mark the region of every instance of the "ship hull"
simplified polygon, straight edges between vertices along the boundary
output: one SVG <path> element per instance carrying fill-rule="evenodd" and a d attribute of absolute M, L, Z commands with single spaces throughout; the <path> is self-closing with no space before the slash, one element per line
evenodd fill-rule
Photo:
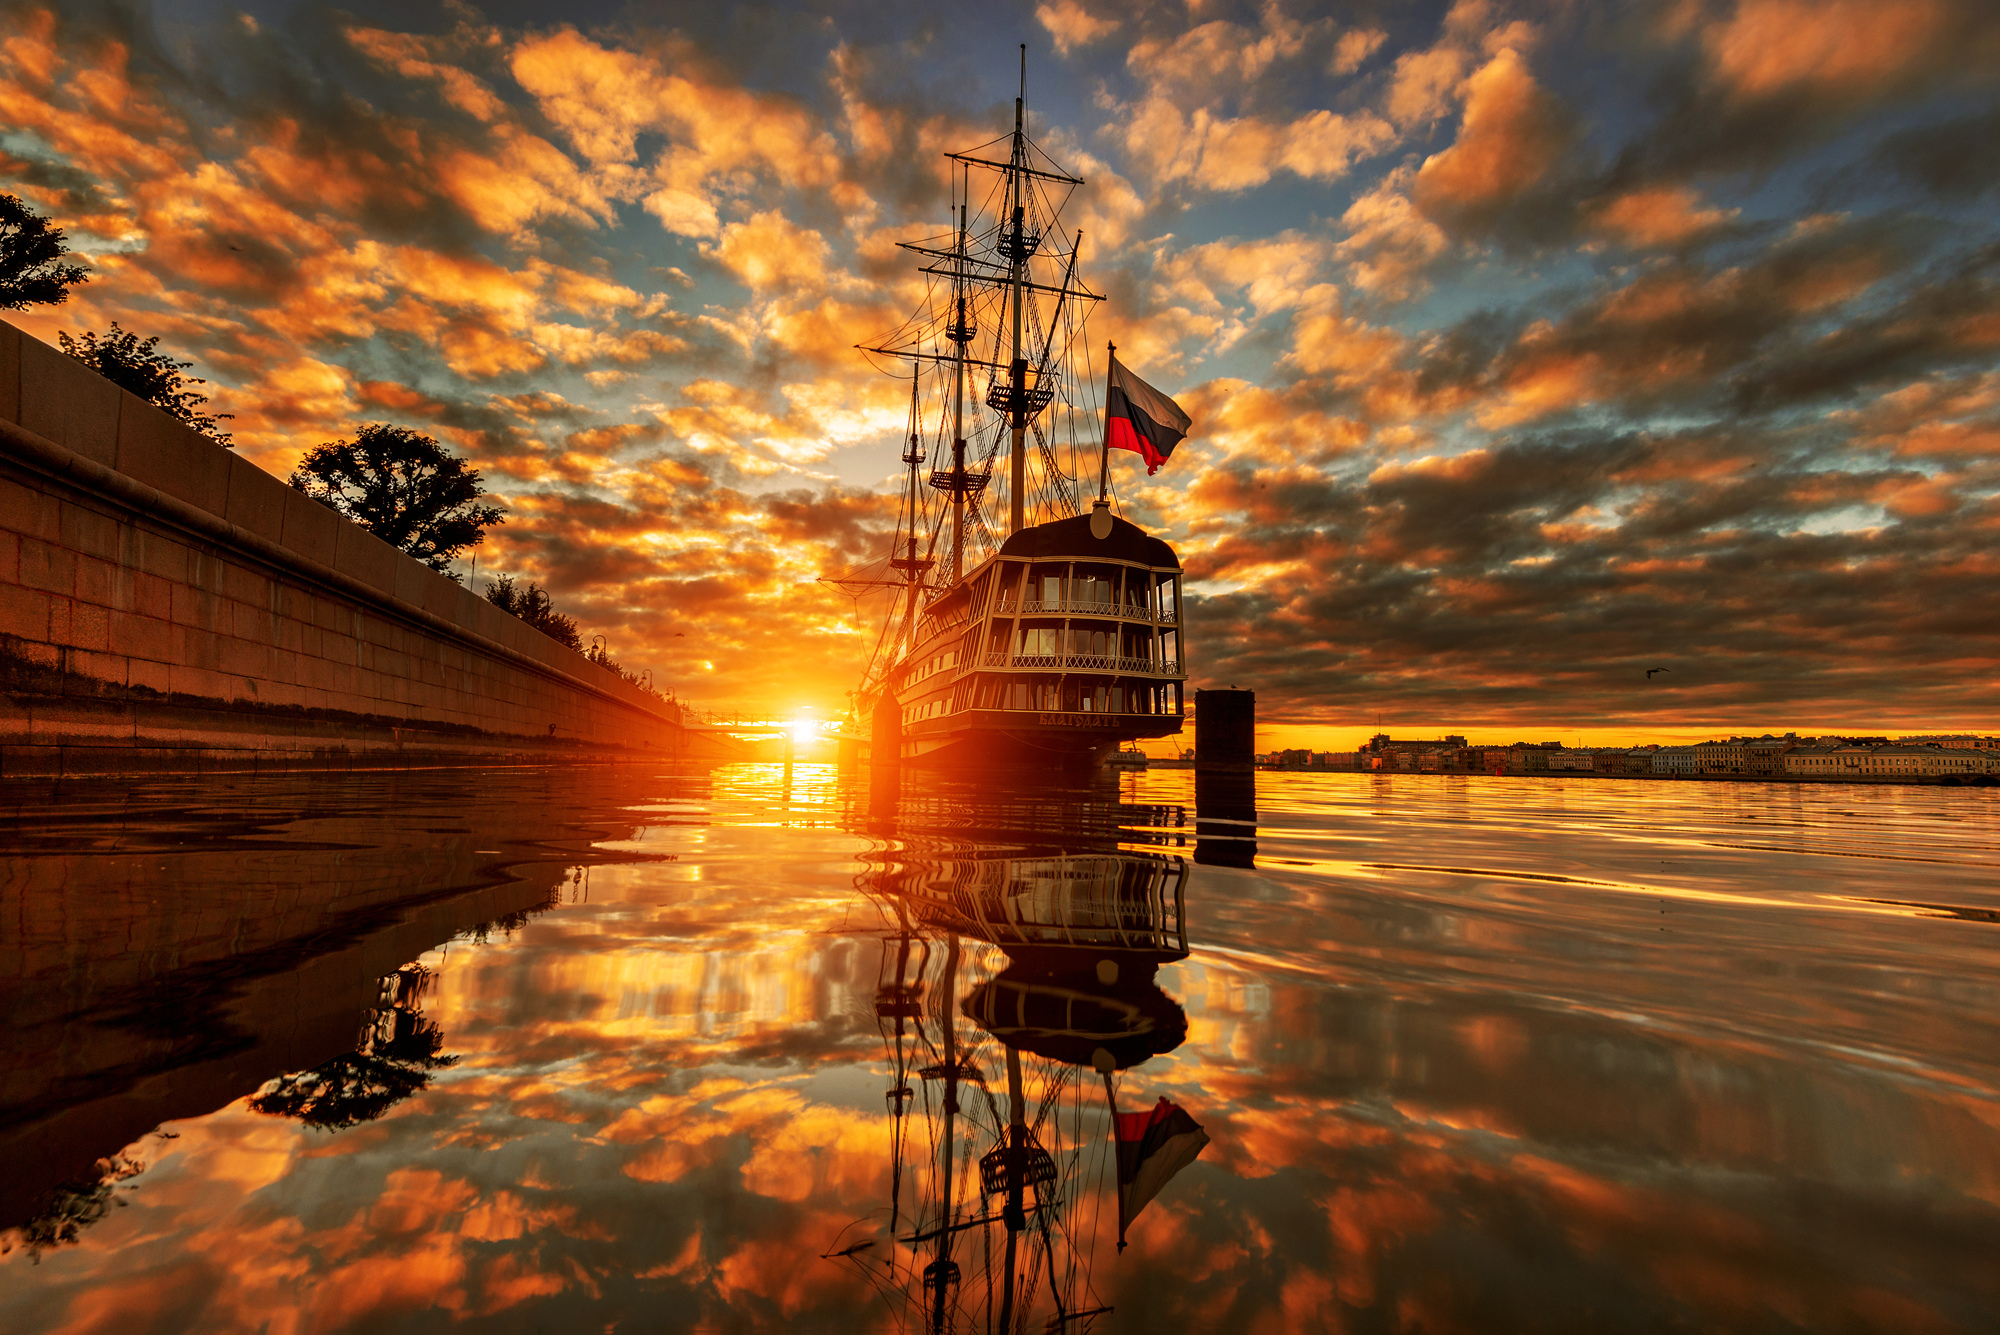
<path fill-rule="evenodd" d="M 1124 743 L 1177 734 L 1183 720 L 1169 716 L 1115 716 L 1053 712 L 1025 717 L 1005 711 L 974 711 L 959 716 L 917 724 L 900 739 L 898 758 L 901 762 L 939 768 L 1094 768 L 1107 763 Z"/>
<path fill-rule="evenodd" d="M 1107 517 L 1099 528 L 1086 516 L 1055 521 L 1018 532 L 995 555 L 930 599 L 894 671 L 858 701 L 856 739 L 865 738 L 869 761 L 941 768 L 1090 768 L 1104 765 L 1123 744 L 1178 734 L 1183 726 L 1185 673 L 1179 564 L 1169 545 L 1125 521 Z"/>

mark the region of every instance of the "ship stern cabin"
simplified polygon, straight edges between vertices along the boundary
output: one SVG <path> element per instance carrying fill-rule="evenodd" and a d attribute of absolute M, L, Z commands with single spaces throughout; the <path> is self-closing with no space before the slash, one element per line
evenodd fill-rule
<path fill-rule="evenodd" d="M 1100 763 L 1124 741 L 1177 734 L 1183 727 L 1182 571 L 1170 545 L 1115 517 L 1105 538 L 1093 537 L 1089 515 L 1024 528 L 1007 539 L 1000 551 L 927 604 L 896 688 L 901 760 L 925 763 Z"/>

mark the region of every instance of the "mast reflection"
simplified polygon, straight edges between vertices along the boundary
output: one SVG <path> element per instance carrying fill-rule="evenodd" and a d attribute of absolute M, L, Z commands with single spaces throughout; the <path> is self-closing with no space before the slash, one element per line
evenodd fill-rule
<path fill-rule="evenodd" d="M 1117 1209 L 1120 1248 L 1130 1216 L 1206 1143 L 1206 1136 L 1177 1108 L 1180 1161 L 1172 1166 L 1142 1143 L 1158 1112 L 1119 1116 L 1115 1102 L 1123 1073 L 1179 1046 L 1187 1036 L 1186 1012 L 1156 982 L 1159 967 L 1187 957 L 1187 858 L 1143 848 L 1186 846 L 1186 819 L 1181 808 L 1120 803 L 1113 793 L 1055 794 L 964 804 L 874 793 L 871 828 L 887 845 L 869 856 L 856 884 L 888 921 L 874 1006 L 890 1065 L 891 1168 L 886 1236 L 853 1225 L 826 1255 L 857 1267 L 911 1321 L 934 1333 L 967 1328 L 1026 1329 L 1031 1314 L 1048 1331 L 1085 1330 L 1109 1309 L 1090 1286 L 1090 1259 L 1103 1213 Z M 1144 1165 L 1158 1182 L 1137 1184 Z"/>

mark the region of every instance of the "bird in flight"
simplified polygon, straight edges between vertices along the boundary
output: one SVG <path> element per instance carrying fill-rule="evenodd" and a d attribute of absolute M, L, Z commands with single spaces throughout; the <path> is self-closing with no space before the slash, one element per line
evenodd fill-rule
<path fill-rule="evenodd" d="M 1649 681 L 1655 674 L 1663 672 L 1669 672 L 1670 669 L 1663 667 L 1654 667 L 1646 670 L 1646 676 Z"/>

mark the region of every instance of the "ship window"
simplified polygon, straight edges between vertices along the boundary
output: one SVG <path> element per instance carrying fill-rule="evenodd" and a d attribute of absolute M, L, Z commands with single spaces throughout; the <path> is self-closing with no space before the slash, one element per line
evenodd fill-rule
<path fill-rule="evenodd" d="M 1149 614 L 1149 591 L 1152 577 L 1149 572 L 1127 568 L 1124 572 L 1123 592 L 1125 609 L 1130 613 Z"/>
<path fill-rule="evenodd" d="M 1000 609 L 1011 609 L 1016 604 L 1018 588 L 1024 566 L 1017 562 L 1006 562 L 1000 567 L 997 603 Z"/>
<path fill-rule="evenodd" d="M 1108 610 L 1114 602 L 1117 576 L 1116 568 L 1078 564 L 1073 582 L 1073 601 L 1078 607 L 1101 606 Z"/>
<path fill-rule="evenodd" d="M 1103 628 L 1094 628 L 1086 626 L 1074 626 L 1072 630 L 1072 654 L 1103 657 L 1109 653 L 1109 636 Z"/>
<path fill-rule="evenodd" d="M 1031 657 L 1053 657 L 1062 653 L 1061 642 L 1063 632 L 1059 626 L 1023 626 L 1021 633 L 1021 655 Z"/>
<path fill-rule="evenodd" d="M 1057 564 L 1042 564 L 1034 567 L 1033 576 L 1039 589 L 1038 599 L 1045 608 L 1061 608 L 1065 581 L 1068 570 L 1067 563 Z"/>

